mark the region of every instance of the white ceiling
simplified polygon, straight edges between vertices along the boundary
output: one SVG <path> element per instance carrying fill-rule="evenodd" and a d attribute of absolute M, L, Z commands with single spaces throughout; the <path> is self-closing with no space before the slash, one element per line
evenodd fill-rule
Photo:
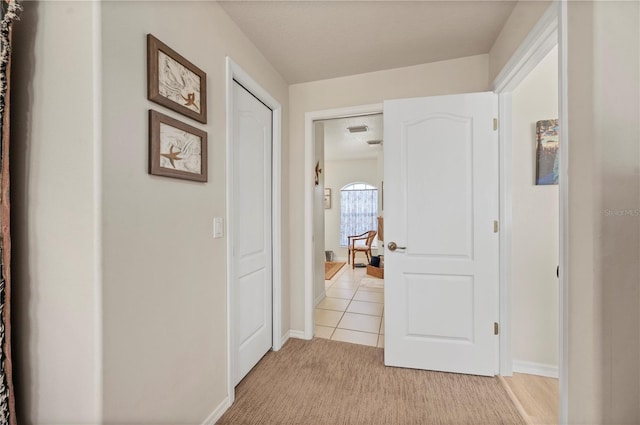
<path fill-rule="evenodd" d="M 325 160 L 369 159 L 377 158 L 378 153 L 382 151 L 382 145 L 370 147 L 365 141 L 372 140 L 383 140 L 383 114 L 372 115 L 317 121 L 324 124 L 324 154 Z M 367 132 L 355 133 L 349 133 L 346 127 L 365 125 L 369 127 Z"/>
<path fill-rule="evenodd" d="M 312 81 L 488 53 L 514 6 L 516 1 L 346 1 L 342 0 L 288 1 L 236 1 L 219 1 L 224 9 L 285 79 L 290 84 Z"/>

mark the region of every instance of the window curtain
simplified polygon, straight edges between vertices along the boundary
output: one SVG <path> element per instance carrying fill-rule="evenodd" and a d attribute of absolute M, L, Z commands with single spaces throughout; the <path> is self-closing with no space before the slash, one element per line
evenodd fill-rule
<path fill-rule="evenodd" d="M 358 235 L 370 230 L 377 230 L 378 196 L 378 189 L 368 189 L 366 190 L 341 190 L 341 231 L 340 246 L 345 247 L 348 245 L 348 236 Z"/>
<path fill-rule="evenodd" d="M 21 8 L 15 0 L 3 0 L 0 4 L 0 120 L 1 129 L 0 136 L 0 315 L 1 319 L 0 328 L 0 424 L 17 425 L 15 406 L 15 395 L 12 376 L 11 335 L 10 317 L 11 285 L 10 264 L 11 260 L 9 192 L 9 111 L 11 40 L 12 23 L 18 18 L 18 14 Z"/>

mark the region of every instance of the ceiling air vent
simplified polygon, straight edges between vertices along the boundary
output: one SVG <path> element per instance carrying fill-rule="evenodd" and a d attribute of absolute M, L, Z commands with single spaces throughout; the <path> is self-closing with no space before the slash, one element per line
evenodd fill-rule
<path fill-rule="evenodd" d="M 364 125 L 360 125 L 362 126 L 355 126 L 347 127 L 347 130 L 351 133 L 367 132 L 368 130 L 368 126 Z"/>

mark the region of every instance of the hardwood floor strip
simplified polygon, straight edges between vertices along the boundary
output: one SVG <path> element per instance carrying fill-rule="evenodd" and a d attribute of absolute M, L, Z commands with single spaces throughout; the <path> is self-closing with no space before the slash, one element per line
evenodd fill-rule
<path fill-rule="evenodd" d="M 520 400 L 516 396 L 503 376 L 499 375 L 498 374 L 498 378 L 506 392 L 518 411 L 518 412 L 527 425 L 535 425 L 520 402 Z"/>
<path fill-rule="evenodd" d="M 529 421 L 536 425 L 557 425 L 558 421 L 559 407 L 559 396 L 558 379 L 541 376 L 519 373 L 515 373 L 510 377 L 504 377 L 503 380 L 518 400 L 528 418 Z"/>
<path fill-rule="evenodd" d="M 330 280 L 346 263 L 344 262 L 325 262 L 325 280 Z"/>

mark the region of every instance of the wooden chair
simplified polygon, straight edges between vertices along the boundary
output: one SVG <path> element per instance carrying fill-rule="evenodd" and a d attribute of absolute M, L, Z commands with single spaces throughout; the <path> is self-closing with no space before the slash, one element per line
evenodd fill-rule
<path fill-rule="evenodd" d="M 358 235 L 348 236 L 348 262 L 350 262 L 352 266 L 352 270 L 355 266 L 355 256 L 356 252 L 364 252 L 369 262 L 372 254 L 371 250 L 373 241 L 377 233 L 376 231 L 368 231 Z M 357 241 L 365 241 L 360 244 L 356 244 Z"/>

